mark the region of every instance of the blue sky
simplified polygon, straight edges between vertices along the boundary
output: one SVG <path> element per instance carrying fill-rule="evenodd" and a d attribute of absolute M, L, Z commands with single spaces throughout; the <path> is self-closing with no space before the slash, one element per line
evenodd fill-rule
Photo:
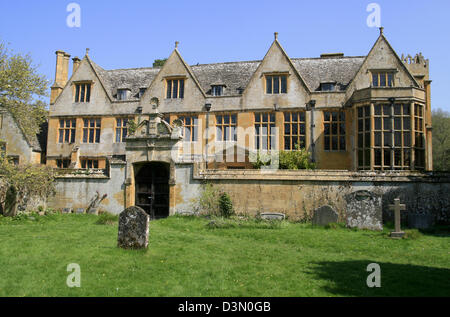
<path fill-rule="evenodd" d="M 90 55 L 96 63 L 106 69 L 152 66 L 153 60 L 167 57 L 173 49 L 175 41 L 180 41 L 179 51 L 189 64 L 262 59 L 273 40 L 273 32 L 279 32 L 279 40 L 290 57 L 317 57 L 326 52 L 343 52 L 346 56 L 366 55 L 378 37 L 379 29 L 367 27 L 366 20 L 370 13 L 365 10 L 369 3 L 376 2 L 381 6 L 381 22 L 385 29 L 386 36 L 399 55 L 403 53 L 414 55 L 419 52 L 429 59 L 432 84 L 432 106 L 450 111 L 450 102 L 446 95 L 450 85 L 450 17 L 450 0 L 417 1 L 413 0 L 378 1 L 350 0 L 342 1 L 260 0 L 256 1 L 246 0 L 207 1 L 201 0 L 172 0 L 168 1 L 138 0 L 119 1 L 115 0 L 42 0 L 38 1 L 20 0 L 9 1 L 0 0 L 0 39 L 9 43 L 13 51 L 31 54 L 41 73 L 54 80 L 56 50 L 63 50 L 74 56 L 84 57 L 85 48 L 90 48 Z M 70 2 L 77 2 L 81 8 L 81 28 L 69 28 L 66 24 L 67 13 L 66 8 Z"/>

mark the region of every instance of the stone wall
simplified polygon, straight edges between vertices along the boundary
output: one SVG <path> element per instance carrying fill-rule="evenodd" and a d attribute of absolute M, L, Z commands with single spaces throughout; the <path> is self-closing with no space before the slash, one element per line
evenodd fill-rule
<path fill-rule="evenodd" d="M 91 201 L 95 197 L 97 190 L 100 195 L 108 194 L 99 206 L 99 210 L 106 211 L 112 213 L 117 214 L 124 210 L 126 205 L 125 190 L 125 164 L 111 164 L 109 171 L 109 175 L 82 175 L 68 174 L 60 176 L 56 179 L 56 195 L 49 199 L 48 206 L 56 209 L 71 208 L 75 211 L 79 208 L 86 209 Z"/>
<path fill-rule="evenodd" d="M 282 170 L 274 171 L 252 170 L 202 170 L 199 163 L 176 163 L 173 171 L 175 183 L 170 193 L 170 214 L 193 211 L 196 200 L 202 191 L 202 184 L 210 183 L 229 193 L 237 213 L 251 215 L 266 212 L 280 212 L 286 214 L 289 219 L 295 221 L 310 220 L 314 210 L 324 205 L 329 205 L 337 211 L 341 222 L 346 222 L 347 212 L 346 196 L 357 191 L 365 190 L 380 196 L 382 201 L 383 222 L 393 221 L 393 216 L 388 207 L 397 196 L 407 207 L 407 211 L 401 214 L 404 220 L 411 213 L 432 214 L 438 223 L 450 223 L 450 196 L 446 193 L 450 192 L 450 174 L 398 172 L 384 173 L 366 172 L 328 171 L 319 170 L 313 171 L 288 171 Z M 100 204 L 100 209 L 117 214 L 129 206 L 132 199 L 124 194 L 125 182 L 127 178 L 125 165 L 112 164 L 108 176 L 65 176 L 57 179 L 57 195 L 49 201 L 49 207 L 58 208 L 86 208 L 96 191 L 109 196 Z"/>
<path fill-rule="evenodd" d="M 378 173 L 374 172 L 316 171 L 286 171 L 266 172 L 258 170 L 228 170 L 224 171 L 212 170 L 200 170 L 195 166 L 192 170 L 192 184 L 188 192 L 190 201 L 195 191 L 200 192 L 198 181 L 213 184 L 230 194 L 237 213 L 254 215 L 260 212 L 283 212 L 292 220 L 298 220 L 311 219 L 313 210 L 324 205 L 331 205 L 339 214 L 339 220 L 345 223 L 346 213 L 346 196 L 357 191 L 366 190 L 382 197 L 383 222 L 393 221 L 393 216 L 388 207 L 396 197 L 400 197 L 402 203 L 407 204 L 407 210 L 401 217 L 406 218 L 409 213 L 415 213 L 432 214 L 438 223 L 450 223 L 450 196 L 445 194 L 450 190 L 450 174 L 428 173 L 424 174 L 407 172 Z M 186 207 L 186 200 L 180 206 Z"/>

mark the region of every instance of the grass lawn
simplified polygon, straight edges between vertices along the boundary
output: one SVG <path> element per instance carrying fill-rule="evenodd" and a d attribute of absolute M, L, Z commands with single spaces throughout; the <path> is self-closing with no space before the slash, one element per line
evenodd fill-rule
<path fill-rule="evenodd" d="M 53 215 L 15 220 L 0 218 L 0 296 L 275 296 L 450 296 L 450 234 L 424 234 L 410 230 L 410 238 L 399 240 L 388 239 L 388 228 L 383 232 L 352 230 L 339 227 L 331 229 L 315 228 L 310 225 L 284 222 L 276 226 L 251 221 L 228 227 L 210 228 L 208 219 L 188 217 L 176 217 L 150 222 L 150 242 L 148 250 L 142 251 L 124 250 L 117 248 L 117 223 L 104 225 L 96 224 L 97 215 Z M 67 266 L 71 263 L 78 263 L 81 268 L 81 288 L 66 287 Z M 378 263 L 381 268 L 381 288 L 368 288 L 365 282 L 370 273 L 365 270 L 369 263 Z"/>

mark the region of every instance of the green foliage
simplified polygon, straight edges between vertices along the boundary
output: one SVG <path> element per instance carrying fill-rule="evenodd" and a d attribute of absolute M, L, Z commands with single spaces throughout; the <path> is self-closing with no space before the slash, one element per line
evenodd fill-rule
<path fill-rule="evenodd" d="M 24 203 L 27 198 L 34 197 L 39 197 L 44 200 L 55 193 L 54 180 L 54 172 L 52 168 L 45 166 L 40 166 L 28 164 L 16 166 L 7 158 L 4 151 L 0 149 L 0 204 L 4 204 L 8 190 L 13 189 L 17 194 L 17 203 L 20 205 Z"/>
<path fill-rule="evenodd" d="M 421 232 L 417 229 L 407 229 L 409 230 L 405 230 L 405 234 L 404 238 L 407 239 L 415 240 L 421 238 L 423 236 Z"/>
<path fill-rule="evenodd" d="M 256 154 L 250 153 L 250 161 L 252 162 L 253 168 L 257 169 L 261 169 L 263 167 L 272 165 L 271 164 L 271 156 L 268 152 L 264 151 L 257 151 Z"/>
<path fill-rule="evenodd" d="M 432 111 L 433 138 L 433 169 L 437 171 L 450 171 L 450 113 L 442 110 L 443 109 L 438 109 Z"/>
<path fill-rule="evenodd" d="M 101 225 L 109 225 L 116 224 L 118 221 L 118 215 L 113 214 L 105 212 L 103 213 L 102 213 L 98 216 L 98 220 L 94 223 Z"/>
<path fill-rule="evenodd" d="M 227 193 L 223 193 L 220 195 L 219 202 L 220 212 L 222 217 L 228 218 L 235 213 L 234 212 L 234 211 L 232 202 L 230 197 Z"/>
<path fill-rule="evenodd" d="M 295 151 L 280 151 L 279 162 L 280 169 L 294 170 L 307 169 L 314 169 L 316 164 L 311 163 L 310 154 L 305 148 L 301 148 L 297 145 Z"/>
<path fill-rule="evenodd" d="M 162 67 L 165 63 L 167 60 L 167 58 L 163 59 L 156 59 L 153 64 L 153 67 Z"/>
<path fill-rule="evenodd" d="M 281 229 L 283 222 L 279 220 L 266 220 L 255 218 L 233 217 L 227 218 L 223 218 L 215 217 L 205 225 L 209 229 L 254 229 Z"/>
<path fill-rule="evenodd" d="M 313 169 L 315 168 L 315 164 L 311 162 L 310 153 L 306 149 L 302 148 L 297 144 L 294 151 L 278 151 L 278 158 L 275 154 L 273 159 L 278 159 L 278 162 L 272 160 L 270 153 L 258 151 L 255 157 L 252 158 L 254 168 L 259 169 L 265 166 L 270 166 L 272 162 L 276 167 L 276 163 L 278 163 L 279 169 L 288 170 Z"/>
<path fill-rule="evenodd" d="M 128 121 L 127 127 L 128 135 L 132 135 L 136 132 L 137 126 L 136 121 L 135 123 L 134 119 L 132 119 Z"/>
<path fill-rule="evenodd" d="M 419 239 L 386 239 L 381 232 L 315 229 L 309 224 L 295 224 L 283 220 L 280 228 L 271 230 L 268 223 L 234 217 L 227 219 L 220 218 L 221 224 L 230 224 L 234 227 L 210 229 L 207 224 L 212 220 L 201 217 L 171 217 L 151 222 L 149 250 L 132 252 L 117 247 L 117 226 L 97 225 L 98 216 L 92 215 L 60 214 L 53 217 L 43 216 L 37 221 L 13 221 L 9 218 L 0 218 L 1 241 L 0 246 L 0 297 L 84 297 L 89 296 L 110 297 L 151 296 L 186 297 L 237 297 L 241 296 L 268 297 L 393 296 L 449 296 L 448 277 L 450 266 L 448 248 L 450 237 L 425 234 Z M 82 271 L 82 287 L 68 288 L 65 282 L 68 275 L 66 265 L 73 262 L 79 263 Z M 365 282 L 369 274 L 366 270 L 369 263 L 379 263 L 382 271 L 382 288 L 368 288 Z"/>
<path fill-rule="evenodd" d="M 219 201 L 220 197 L 220 190 L 219 190 L 211 184 L 202 184 L 201 192 L 198 198 L 194 202 L 195 206 L 194 207 L 199 214 L 205 215 L 209 215 L 220 216 L 221 212 L 220 211 Z"/>
<path fill-rule="evenodd" d="M 48 96 L 48 82 L 46 78 L 37 73 L 37 68 L 32 65 L 32 61 L 30 55 L 26 55 L 14 54 L 8 50 L 5 44 L 0 41 L 0 105 L 7 109 L 18 123 L 28 140 L 33 139 L 40 130 L 40 126 L 46 119 L 47 114 L 46 105 L 42 97 Z"/>
<path fill-rule="evenodd" d="M 346 225 L 342 223 L 330 223 L 323 227 L 326 229 L 334 229 L 332 230 L 341 229 L 347 229 Z"/>

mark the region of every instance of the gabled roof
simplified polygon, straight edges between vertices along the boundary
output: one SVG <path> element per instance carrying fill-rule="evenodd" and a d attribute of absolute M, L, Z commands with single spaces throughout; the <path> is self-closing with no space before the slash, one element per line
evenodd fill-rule
<path fill-rule="evenodd" d="M 43 142 L 46 142 L 46 137 L 47 122 L 44 123 L 40 125 L 41 131 L 36 135 L 27 136 L 24 131 L 21 124 L 19 122 L 13 114 L 7 108 L 0 105 L 0 108 L 1 112 L 6 112 L 9 114 L 20 131 L 25 140 L 32 149 L 33 151 L 38 152 L 42 152 L 43 147 L 44 143 Z M 45 141 L 44 140 L 45 137 Z"/>
<path fill-rule="evenodd" d="M 316 58 L 291 58 L 292 63 L 304 80 L 310 91 L 316 91 L 322 82 L 335 82 L 344 86 L 347 86 L 362 64 L 365 57 L 356 57 Z M 211 85 L 219 83 L 225 85 L 224 96 L 232 96 L 239 95 L 238 88 L 245 89 L 255 71 L 262 61 L 257 60 L 255 61 L 229 62 L 208 64 L 201 64 L 189 66 L 193 73 L 205 93 L 208 95 L 211 89 Z M 139 89 L 148 87 L 159 72 L 161 68 L 141 68 L 125 69 L 105 70 L 93 62 L 91 62 L 111 98 L 115 94 L 117 89 L 123 88 L 127 88 L 131 90 L 131 99 L 135 99 Z"/>
<path fill-rule="evenodd" d="M 130 89 L 131 93 L 130 99 L 139 99 L 135 96 L 137 96 L 141 88 L 148 88 L 153 80 L 159 72 L 160 68 L 143 68 L 127 69 L 105 70 L 100 67 L 101 66 L 95 65 L 97 73 L 101 76 L 104 87 L 108 94 L 112 97 L 117 93 L 117 89 Z"/>
<path fill-rule="evenodd" d="M 238 89 L 245 89 L 251 77 L 261 62 L 262 61 L 244 61 L 242 62 L 233 62 L 209 64 L 190 66 L 193 72 L 206 94 L 209 94 L 211 89 L 211 85 L 220 83 L 226 86 L 223 96 L 228 96 L 239 95 Z"/>
<path fill-rule="evenodd" d="M 295 58 L 291 59 L 296 69 L 302 76 L 311 91 L 317 91 L 319 88 L 321 83 L 330 82 L 335 82 L 343 86 L 344 89 L 354 77 L 365 59 L 365 57 L 358 56 L 356 57 L 312 58 Z"/>

